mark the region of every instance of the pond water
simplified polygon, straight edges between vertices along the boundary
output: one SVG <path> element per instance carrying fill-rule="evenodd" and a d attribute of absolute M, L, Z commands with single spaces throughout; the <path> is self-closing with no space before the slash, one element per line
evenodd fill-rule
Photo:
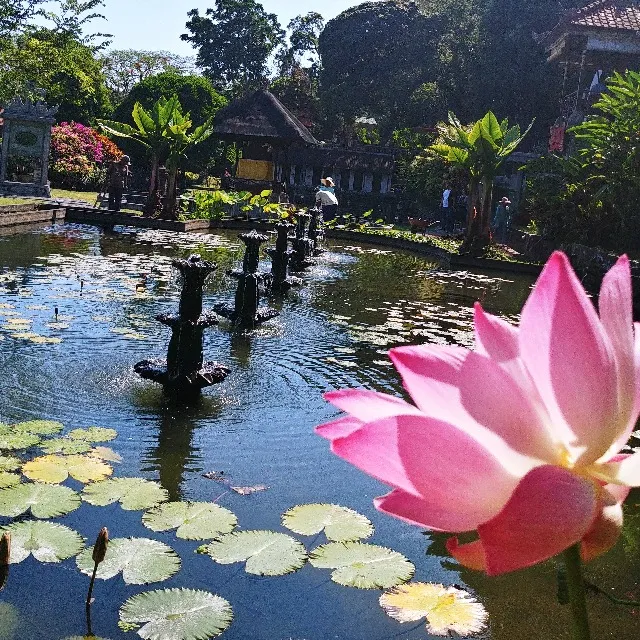
<path fill-rule="evenodd" d="M 281 530 L 280 515 L 295 504 L 330 501 L 359 511 L 372 521 L 376 529 L 370 541 L 404 553 L 416 566 L 415 579 L 470 587 L 489 610 L 490 626 L 484 637 L 496 640 L 568 638 L 569 612 L 557 605 L 554 562 L 493 580 L 459 567 L 444 552 L 444 536 L 428 534 L 375 512 L 371 501 L 387 489 L 329 453 L 327 443 L 313 434 L 313 427 L 338 415 L 320 396 L 326 390 L 359 386 L 401 395 L 401 382 L 386 357 L 387 348 L 405 343 L 430 342 L 471 346 L 472 302 L 480 299 L 487 310 L 515 320 L 533 282 L 532 276 L 448 270 L 422 257 L 335 242 L 304 276 L 304 286 L 273 304 L 282 314 L 249 335 L 234 335 L 225 323 L 206 331 L 205 356 L 228 365 L 232 370 L 225 382 L 208 389 L 196 405 L 178 408 L 166 400 L 157 386 L 137 378 L 131 367 L 140 359 L 164 356 L 170 331 L 154 320 L 155 314 L 176 310 L 180 285 L 170 266 L 171 258 L 197 252 L 221 265 L 206 287 L 205 306 L 232 299 L 235 283 L 223 273 L 242 257 L 236 234 L 183 234 L 122 228 L 106 231 L 90 226 L 64 225 L 0 239 L 0 312 L 8 327 L 0 330 L 0 422 L 10 423 L 41 418 L 61 421 L 69 429 L 94 425 L 117 429 L 119 436 L 109 444 L 123 459 L 113 476 L 137 476 L 160 481 L 173 500 L 214 500 L 236 513 L 241 528 Z M 85 503 L 76 511 L 55 520 L 76 530 L 92 544 L 100 527 L 107 526 L 112 537 L 139 536 L 166 542 L 181 556 L 182 568 L 171 580 L 143 587 L 125 584 L 120 576 L 96 583 L 92 619 L 95 636 L 113 639 L 138 637 L 118 629 L 118 608 L 127 598 L 146 589 L 188 587 L 217 593 L 233 604 L 234 621 L 222 637 L 231 640 L 367 640 L 428 638 L 423 623 L 401 624 L 387 617 L 378 604 L 380 592 L 343 587 L 331 581 L 328 571 L 307 566 L 287 576 L 270 578 L 248 575 L 241 564 L 221 565 L 194 551 L 200 543 L 177 539 L 173 532 L 155 533 L 141 525 L 141 511 L 124 511 L 118 504 L 99 508 Z M 61 639 L 85 634 L 84 603 L 89 578 L 77 571 L 74 558 L 59 564 L 43 564 L 31 558 L 12 566 L 7 586 L 0 596 L 0 640 Z M 588 576 L 622 596 L 640 596 L 640 495 L 629 497 L 625 532 L 612 552 L 592 564 Z M 595 638 L 633 638 L 640 630 L 639 611 L 617 608 L 592 596 Z M 208 472 L 222 472 L 236 486 L 266 485 L 268 489 L 245 496 L 234 492 L 227 485 L 202 476 Z M 37 342 L 12 337 L 18 318 L 30 320 L 25 330 L 62 341 Z M 135 291 L 142 272 L 149 274 L 145 290 Z M 301 538 L 310 550 L 324 539 Z M 79 490 L 83 485 L 71 479 L 65 484 Z"/>

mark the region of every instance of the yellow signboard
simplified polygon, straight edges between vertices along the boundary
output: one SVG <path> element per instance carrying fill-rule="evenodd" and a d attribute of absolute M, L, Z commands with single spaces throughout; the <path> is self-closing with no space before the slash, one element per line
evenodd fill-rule
<path fill-rule="evenodd" d="M 239 160 L 236 172 L 236 177 L 238 178 L 251 180 L 272 182 L 274 179 L 274 162 L 259 160 L 252 160 L 243 158 Z"/>

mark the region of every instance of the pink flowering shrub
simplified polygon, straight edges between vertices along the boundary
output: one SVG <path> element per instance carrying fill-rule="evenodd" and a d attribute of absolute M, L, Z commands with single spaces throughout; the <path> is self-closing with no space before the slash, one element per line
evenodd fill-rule
<path fill-rule="evenodd" d="M 50 178 L 53 186 L 65 188 L 78 189 L 84 188 L 99 189 L 103 186 L 109 162 L 117 160 L 123 155 L 118 146 L 108 138 L 92 128 L 78 123 L 70 123 L 64 122 L 52 128 Z"/>

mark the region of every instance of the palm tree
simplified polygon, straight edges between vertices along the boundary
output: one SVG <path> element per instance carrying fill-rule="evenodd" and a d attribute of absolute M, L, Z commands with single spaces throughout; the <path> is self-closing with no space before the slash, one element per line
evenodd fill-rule
<path fill-rule="evenodd" d="M 450 112 L 448 123 L 438 124 L 439 137 L 437 142 L 428 148 L 429 152 L 451 164 L 464 168 L 469 178 L 469 191 L 466 234 L 463 249 L 470 251 L 485 247 L 491 240 L 490 228 L 491 206 L 494 180 L 503 162 L 517 147 L 530 129 L 533 123 L 521 134 L 518 124 L 509 128 L 508 120 L 499 121 L 490 110 L 483 118 L 469 125 L 462 125 L 456 116 Z"/>

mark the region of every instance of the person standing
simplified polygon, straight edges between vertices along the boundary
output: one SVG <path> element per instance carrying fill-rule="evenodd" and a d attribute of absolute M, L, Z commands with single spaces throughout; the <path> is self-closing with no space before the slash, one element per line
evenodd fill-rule
<path fill-rule="evenodd" d="M 447 183 L 443 192 L 441 202 L 441 215 L 442 219 L 441 224 L 441 228 L 446 232 L 451 232 L 453 227 L 453 205 L 450 186 Z"/>
<path fill-rule="evenodd" d="M 109 167 L 107 179 L 108 191 L 109 196 L 108 201 L 108 208 L 112 211 L 120 211 L 124 189 L 128 183 L 130 175 L 130 160 L 129 156 L 125 155 L 117 162 L 112 162 Z"/>
<path fill-rule="evenodd" d="M 323 220 L 331 220 L 337 218 L 338 201 L 335 195 L 334 183 L 331 177 L 321 179 L 321 185 L 316 194 L 315 200 L 316 204 L 321 206 L 323 216 Z"/>
<path fill-rule="evenodd" d="M 510 207 L 511 203 L 506 196 L 501 199 L 496 208 L 491 225 L 491 228 L 495 235 L 498 242 L 505 244 L 510 224 L 511 212 Z"/>

